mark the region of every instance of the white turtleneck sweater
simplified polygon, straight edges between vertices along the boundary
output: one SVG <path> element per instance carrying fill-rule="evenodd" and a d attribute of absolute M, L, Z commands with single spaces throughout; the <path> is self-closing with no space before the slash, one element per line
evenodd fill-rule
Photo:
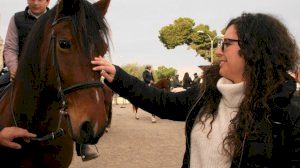
<path fill-rule="evenodd" d="M 210 123 L 213 118 L 209 118 L 205 123 L 205 127 L 199 123 L 199 118 L 195 123 L 191 133 L 191 143 L 190 164 L 190 168 L 229 168 L 232 162 L 229 157 L 225 154 L 223 147 L 223 139 L 227 136 L 229 129 L 230 122 L 236 115 L 240 104 L 244 96 L 244 82 L 234 84 L 229 80 L 225 78 L 220 78 L 217 84 L 217 89 L 221 92 L 222 96 L 218 107 L 218 111 L 214 121 L 212 124 L 212 128 L 211 132 L 207 138 L 207 135 L 211 128 Z"/>

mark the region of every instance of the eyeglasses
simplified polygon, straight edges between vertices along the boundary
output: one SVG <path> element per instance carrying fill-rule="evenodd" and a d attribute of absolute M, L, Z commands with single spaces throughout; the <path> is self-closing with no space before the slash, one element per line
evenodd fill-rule
<path fill-rule="evenodd" d="M 218 47 L 221 48 L 222 52 L 224 52 L 224 50 L 230 46 L 230 44 L 231 46 L 233 42 L 238 42 L 239 45 L 240 40 L 227 38 L 223 38 L 225 39 L 220 39 L 220 41 L 218 43 Z"/>

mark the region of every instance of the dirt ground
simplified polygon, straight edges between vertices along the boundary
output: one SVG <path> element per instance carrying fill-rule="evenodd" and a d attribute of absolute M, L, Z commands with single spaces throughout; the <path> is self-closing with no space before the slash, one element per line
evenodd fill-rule
<path fill-rule="evenodd" d="M 112 123 L 108 133 L 105 133 L 96 146 L 97 146 L 100 156 L 93 160 L 86 162 L 82 162 L 81 158 L 74 153 L 73 161 L 70 168 L 180 168 L 181 166 L 183 156 L 185 147 L 184 122 L 179 122 L 167 120 L 163 120 L 158 118 L 156 123 L 151 123 L 151 115 L 139 109 L 140 120 L 136 120 L 132 111 L 132 106 L 128 104 L 126 105 L 113 105 L 113 114 Z"/>

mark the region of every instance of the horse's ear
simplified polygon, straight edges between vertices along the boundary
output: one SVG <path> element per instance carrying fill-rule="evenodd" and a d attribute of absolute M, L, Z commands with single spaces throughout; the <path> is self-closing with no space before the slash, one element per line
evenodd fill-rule
<path fill-rule="evenodd" d="M 94 6 L 96 10 L 100 10 L 103 17 L 104 16 L 105 16 L 106 13 L 110 3 L 110 0 L 99 0 L 99 1 L 93 4 L 93 6 Z"/>
<path fill-rule="evenodd" d="M 57 13 L 59 14 L 66 15 L 64 16 L 72 15 L 77 11 L 79 10 L 79 0 L 59 0 L 58 3 L 58 9 Z"/>

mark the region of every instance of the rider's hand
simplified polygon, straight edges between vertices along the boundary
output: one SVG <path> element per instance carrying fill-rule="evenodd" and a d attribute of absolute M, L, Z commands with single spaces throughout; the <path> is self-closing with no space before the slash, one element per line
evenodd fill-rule
<path fill-rule="evenodd" d="M 17 143 L 13 142 L 12 141 L 16 138 L 23 138 L 27 139 L 27 140 L 31 138 L 36 137 L 36 135 L 29 132 L 25 129 L 17 127 L 4 127 L 0 132 L 0 145 L 11 148 L 16 149 L 21 149 L 21 145 Z"/>
<path fill-rule="evenodd" d="M 109 62 L 100 56 L 98 57 L 94 57 L 96 58 L 92 61 L 90 62 L 94 65 L 96 65 L 93 68 L 94 71 L 100 71 L 101 76 L 103 76 L 108 82 L 112 82 L 116 73 L 116 70 L 114 65 L 113 65 Z"/>

